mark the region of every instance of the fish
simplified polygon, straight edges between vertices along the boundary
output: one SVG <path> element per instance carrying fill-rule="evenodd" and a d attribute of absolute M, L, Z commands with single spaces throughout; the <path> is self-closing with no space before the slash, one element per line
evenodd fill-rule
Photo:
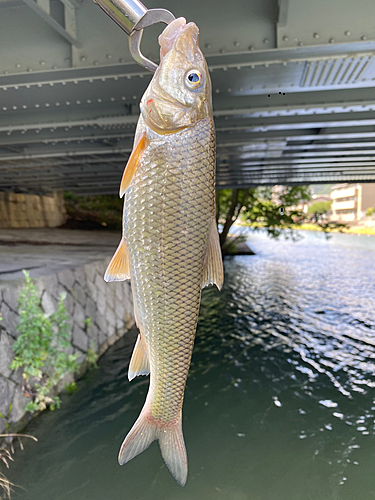
<path fill-rule="evenodd" d="M 160 63 L 141 100 L 133 148 L 124 171 L 120 187 L 120 197 L 124 196 L 123 229 L 121 241 L 103 277 L 108 282 L 131 279 L 135 319 L 139 332 L 128 370 L 129 381 L 140 375 L 150 375 L 149 390 L 141 413 L 121 445 L 118 458 L 119 464 L 123 465 L 148 448 L 154 440 L 158 440 L 162 456 L 170 472 L 181 486 L 185 485 L 188 471 L 186 450 L 182 430 L 182 409 L 185 387 L 195 338 L 202 288 L 214 283 L 220 291 L 223 284 L 223 266 L 215 213 L 215 132 L 212 111 L 212 94 L 209 70 L 198 43 L 199 29 L 194 23 L 178 18 L 171 22 L 160 35 Z"/>

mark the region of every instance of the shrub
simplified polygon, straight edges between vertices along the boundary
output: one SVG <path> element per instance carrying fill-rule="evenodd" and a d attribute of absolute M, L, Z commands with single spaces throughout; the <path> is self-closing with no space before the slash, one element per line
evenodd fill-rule
<path fill-rule="evenodd" d="M 19 301 L 20 321 L 17 329 L 20 334 L 13 347 L 16 356 L 9 367 L 14 370 L 23 368 L 24 392 L 31 397 L 31 401 L 26 405 L 26 410 L 32 413 L 44 409 L 48 406 L 53 410 L 60 407 L 60 397 L 51 397 L 51 390 L 65 373 L 77 371 L 78 367 L 76 360 L 77 355 L 67 354 L 66 349 L 71 347 L 70 338 L 70 329 L 67 312 L 64 303 L 66 295 L 61 293 L 57 309 L 51 314 L 47 314 L 42 311 L 37 290 L 27 271 L 23 271 L 25 278 L 25 285 L 20 294 Z"/>

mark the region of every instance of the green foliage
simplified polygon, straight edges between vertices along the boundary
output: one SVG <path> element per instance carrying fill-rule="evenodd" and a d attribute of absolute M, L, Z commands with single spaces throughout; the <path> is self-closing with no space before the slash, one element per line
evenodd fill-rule
<path fill-rule="evenodd" d="M 92 342 L 86 354 L 86 361 L 89 368 L 97 368 L 97 361 L 99 357 L 96 351 L 96 348 L 94 343 Z"/>
<path fill-rule="evenodd" d="M 70 338 L 70 330 L 67 313 L 64 303 L 66 295 L 61 294 L 56 311 L 51 314 L 44 314 L 40 306 L 40 301 L 37 290 L 32 281 L 27 271 L 23 271 L 25 278 L 25 285 L 20 294 L 19 301 L 20 322 L 17 328 L 20 335 L 13 345 L 13 349 L 16 355 L 10 366 L 12 370 L 23 368 L 24 391 L 29 394 L 32 400 L 26 405 L 26 410 L 32 413 L 44 409 L 49 406 L 51 410 L 60 407 L 60 398 L 51 398 L 51 390 L 65 373 L 77 371 L 78 366 L 76 361 L 77 355 L 67 354 L 66 349 L 71 347 Z"/>
<path fill-rule="evenodd" d="M 77 391 L 78 390 L 78 386 L 76 382 L 72 382 L 72 383 L 67 385 L 65 388 L 66 392 L 69 392 L 67 393 L 71 394 Z"/>
<path fill-rule="evenodd" d="M 64 195 L 65 206 L 70 219 L 68 222 L 69 227 L 75 227 L 79 228 L 83 227 L 100 229 L 104 227 L 108 229 L 121 230 L 122 226 L 122 219 L 123 201 L 118 196 L 113 195 L 78 196 L 70 192 L 65 192 Z"/>
<path fill-rule="evenodd" d="M 311 204 L 308 208 L 308 213 L 311 214 L 317 214 L 315 213 L 322 214 L 327 214 L 330 209 L 332 204 L 332 200 L 328 200 L 326 201 L 316 201 Z"/>
<path fill-rule="evenodd" d="M 256 230 L 260 229 L 264 229 L 270 237 L 277 238 L 282 235 L 286 238 L 290 238 L 297 239 L 297 235 L 292 226 L 303 219 L 304 215 L 301 210 L 297 208 L 300 204 L 310 200 L 311 196 L 310 190 L 308 186 L 287 186 L 280 188 L 276 195 L 273 191 L 271 187 L 261 187 L 244 190 L 221 190 L 217 193 L 216 208 L 217 222 L 223 226 L 220 236 L 222 248 L 224 247 L 227 235 L 232 224 L 239 218 L 244 223 L 251 226 Z"/>
<path fill-rule="evenodd" d="M 366 212 L 366 216 L 372 216 L 375 212 L 375 207 L 371 207 L 367 209 Z"/>

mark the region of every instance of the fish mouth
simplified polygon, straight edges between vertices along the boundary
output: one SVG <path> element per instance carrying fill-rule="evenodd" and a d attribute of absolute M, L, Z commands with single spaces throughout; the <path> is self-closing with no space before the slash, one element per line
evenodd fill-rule
<path fill-rule="evenodd" d="M 199 32 L 197 26 L 191 22 L 187 24 L 185 18 L 181 17 L 172 21 L 164 30 L 161 34 L 158 39 L 160 47 L 160 60 L 172 49 L 180 35 L 188 29 L 194 27 L 196 31 L 196 39 Z"/>

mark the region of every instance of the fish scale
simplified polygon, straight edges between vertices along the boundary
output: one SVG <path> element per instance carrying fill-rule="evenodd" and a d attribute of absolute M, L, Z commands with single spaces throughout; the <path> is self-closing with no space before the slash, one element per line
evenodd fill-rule
<path fill-rule="evenodd" d="M 204 255 L 211 221 L 214 216 L 215 139 L 213 124 L 210 118 L 206 118 L 192 128 L 164 137 L 162 141 L 152 141 L 140 162 L 126 195 L 124 214 L 124 236 L 129 247 L 133 291 L 141 332 L 144 336 L 150 357 L 151 375 L 149 396 L 152 416 L 166 424 L 175 422 L 180 416 L 186 379 L 189 368 L 198 317 L 203 270 Z M 143 180 L 147 178 L 150 184 L 146 187 Z"/>

